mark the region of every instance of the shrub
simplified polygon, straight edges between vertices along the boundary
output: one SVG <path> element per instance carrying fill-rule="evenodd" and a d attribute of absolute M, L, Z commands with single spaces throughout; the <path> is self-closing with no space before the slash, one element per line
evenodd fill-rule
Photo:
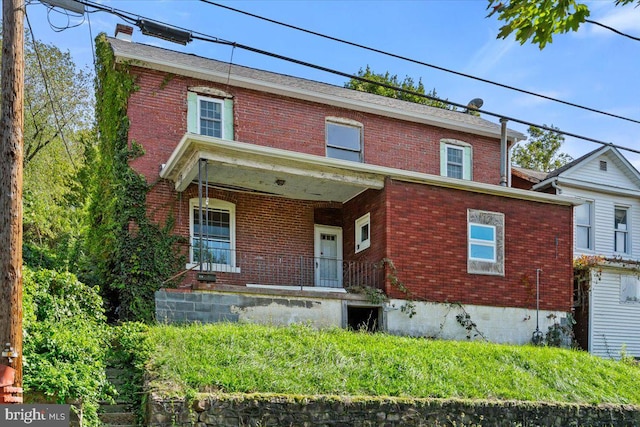
<path fill-rule="evenodd" d="M 97 414 L 98 402 L 109 397 L 110 389 L 105 373 L 106 350 L 109 342 L 109 330 L 106 324 L 102 302 L 97 289 L 89 287 L 78 281 L 74 274 L 45 270 L 32 270 L 25 266 L 23 278 L 23 302 L 24 322 L 23 364 L 24 374 L 23 385 L 26 393 L 44 394 L 49 399 L 59 403 L 80 402 L 83 409 L 83 424 L 89 426 L 99 426 Z"/>

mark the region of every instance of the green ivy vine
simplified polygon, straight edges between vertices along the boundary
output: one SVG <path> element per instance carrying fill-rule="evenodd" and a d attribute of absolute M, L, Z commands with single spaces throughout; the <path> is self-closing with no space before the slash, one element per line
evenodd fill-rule
<path fill-rule="evenodd" d="M 171 218 L 164 224 L 158 224 L 148 218 L 146 210 L 146 197 L 151 187 L 142 175 L 130 168 L 129 161 L 144 154 L 142 147 L 138 143 L 128 141 L 129 121 L 127 115 L 127 106 L 129 98 L 137 89 L 135 78 L 130 72 L 130 64 L 116 64 L 114 55 L 105 35 L 101 34 L 96 40 L 96 116 L 99 135 L 98 151 L 94 166 L 90 193 L 88 234 L 86 251 L 87 259 L 83 278 L 86 282 L 99 285 L 108 305 L 107 309 L 112 320 L 131 320 L 149 322 L 155 318 L 154 292 L 162 286 L 162 282 L 179 270 L 185 261 L 176 246 L 180 238 L 172 234 L 174 222 Z"/>

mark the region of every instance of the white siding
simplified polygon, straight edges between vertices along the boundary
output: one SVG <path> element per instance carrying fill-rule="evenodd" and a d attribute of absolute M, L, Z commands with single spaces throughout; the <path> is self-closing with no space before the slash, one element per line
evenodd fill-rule
<path fill-rule="evenodd" d="M 640 303 L 620 303 L 620 280 L 621 274 L 634 274 L 630 272 L 626 272 L 604 269 L 600 279 L 593 275 L 590 297 L 591 318 L 590 323 L 590 339 L 589 352 L 595 355 L 607 358 L 619 358 L 621 350 L 625 348 L 626 354 L 635 357 L 640 357 Z"/>
<path fill-rule="evenodd" d="M 626 259 L 631 259 L 640 260 L 640 200 L 636 198 L 625 196 L 619 196 L 580 189 L 565 187 L 562 192 L 563 195 L 573 196 L 593 201 L 594 210 L 592 227 L 594 227 L 594 251 L 589 251 L 579 250 L 575 245 L 575 231 L 574 234 L 574 255 L 579 256 L 583 254 L 592 255 L 602 255 L 608 257 L 619 255 L 614 252 L 614 211 L 616 206 L 624 206 L 629 208 L 628 214 L 629 232 L 631 243 L 631 254 L 623 256 Z"/>
<path fill-rule="evenodd" d="M 631 177 L 625 174 L 627 170 L 616 156 L 608 153 L 605 153 L 581 165 L 577 168 L 563 175 L 574 179 L 591 183 L 621 188 L 628 188 L 637 189 L 637 185 L 632 181 Z M 600 171 L 600 161 L 607 161 L 607 171 Z"/>

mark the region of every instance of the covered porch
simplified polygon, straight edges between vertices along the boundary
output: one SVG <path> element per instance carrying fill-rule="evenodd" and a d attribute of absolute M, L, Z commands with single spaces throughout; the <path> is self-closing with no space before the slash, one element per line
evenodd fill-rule
<path fill-rule="evenodd" d="M 346 288 L 361 287 L 384 288 L 384 270 L 379 252 L 354 254 L 352 236 L 344 236 L 344 228 L 353 233 L 353 226 L 342 227 L 345 211 L 354 209 L 344 204 L 368 190 L 384 189 L 385 175 L 372 172 L 372 167 L 357 163 L 186 133 L 159 174 L 174 182 L 176 191 L 191 193 L 189 209 L 190 218 L 187 268 L 196 280 L 192 289 L 212 289 L 217 284 L 273 289 L 343 292 Z M 282 222 L 276 231 L 259 225 L 268 220 L 270 227 L 283 217 L 289 218 L 297 216 L 301 218 Z M 330 210 L 316 206 L 333 206 Z M 279 204 L 273 200 L 287 200 Z"/>

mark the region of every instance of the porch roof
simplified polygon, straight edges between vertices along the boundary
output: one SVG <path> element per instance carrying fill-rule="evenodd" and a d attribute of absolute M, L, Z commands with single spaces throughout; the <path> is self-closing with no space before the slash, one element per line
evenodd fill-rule
<path fill-rule="evenodd" d="M 207 161 L 207 169 L 202 171 L 210 185 L 236 190 L 306 200 L 346 202 L 367 189 L 384 189 L 385 178 L 401 181 L 425 184 L 517 199 L 564 205 L 577 205 L 581 203 L 574 198 L 452 178 L 380 166 L 337 159 L 195 134 L 186 133 L 160 171 L 160 177 L 174 182 L 176 190 L 180 192 L 198 180 L 200 158 Z"/>

